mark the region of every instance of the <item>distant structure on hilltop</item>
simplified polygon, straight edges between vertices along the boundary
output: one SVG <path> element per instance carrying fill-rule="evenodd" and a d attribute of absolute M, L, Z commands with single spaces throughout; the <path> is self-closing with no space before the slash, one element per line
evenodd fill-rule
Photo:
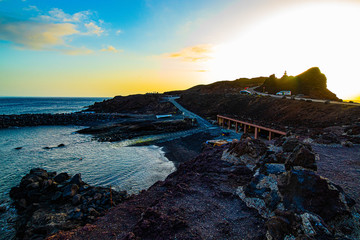
<path fill-rule="evenodd" d="M 261 92 L 265 89 L 268 93 L 275 94 L 282 91 L 291 91 L 292 95 L 303 94 L 312 98 L 323 99 L 335 100 L 339 100 L 336 95 L 327 89 L 327 81 L 326 76 L 322 73 L 318 67 L 313 67 L 302 73 L 296 76 L 288 76 L 286 71 L 280 79 L 276 78 L 274 74 L 267 78 L 261 86 L 254 90 Z"/>

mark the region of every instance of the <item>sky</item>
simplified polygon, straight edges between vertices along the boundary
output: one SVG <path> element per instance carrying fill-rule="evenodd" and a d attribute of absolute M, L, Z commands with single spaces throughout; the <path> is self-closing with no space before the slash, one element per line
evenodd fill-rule
<path fill-rule="evenodd" d="M 111 97 L 119 95 L 186 89 L 198 84 L 205 84 L 222 80 L 232 80 L 243 77 L 269 76 L 273 74 L 280 78 L 286 70 L 288 75 L 297 75 L 316 65 L 327 76 L 329 89 L 343 99 L 360 99 L 360 4 L 360 0 L 184 0 L 106 0 L 102 1 L 56 0 L 0 0 L 0 96 L 74 96 Z"/>

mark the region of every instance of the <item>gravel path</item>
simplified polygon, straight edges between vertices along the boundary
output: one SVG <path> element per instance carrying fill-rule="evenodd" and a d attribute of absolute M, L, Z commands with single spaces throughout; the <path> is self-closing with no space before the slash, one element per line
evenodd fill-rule
<path fill-rule="evenodd" d="M 317 164 L 318 166 L 318 173 L 323 176 L 329 179 L 343 188 L 346 193 L 356 201 L 358 206 L 360 205 L 360 146 L 358 145 L 350 148 L 344 147 L 340 145 L 313 145 L 313 149 L 320 155 L 320 159 Z"/>

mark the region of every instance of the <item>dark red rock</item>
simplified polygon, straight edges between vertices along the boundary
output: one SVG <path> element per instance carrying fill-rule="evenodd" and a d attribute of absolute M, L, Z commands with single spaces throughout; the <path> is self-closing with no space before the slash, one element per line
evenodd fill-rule
<path fill-rule="evenodd" d="M 269 233 L 274 240 L 280 240 L 284 239 L 284 237 L 290 233 L 291 233 L 291 224 L 289 220 L 284 217 L 280 216 L 273 216 L 275 217 L 271 217 L 266 223 L 266 226 L 269 232 Z"/>
<path fill-rule="evenodd" d="M 243 156 L 241 155 L 247 154 L 251 157 L 256 158 L 266 153 L 267 149 L 267 148 L 266 144 L 262 141 L 258 139 L 244 138 L 243 139 L 237 142 L 232 142 L 229 148 L 229 152 L 238 156 Z"/>
<path fill-rule="evenodd" d="M 359 135 L 360 133 L 360 126 L 356 125 L 354 126 L 353 126 L 346 132 L 350 135 Z"/>
<path fill-rule="evenodd" d="M 10 193 L 10 197 L 14 200 L 14 204 L 18 212 L 16 228 L 16 237 L 19 239 L 43 239 L 48 235 L 56 232 L 60 229 L 71 229 L 94 221 L 96 216 L 101 216 L 108 209 L 123 201 L 127 196 L 126 192 L 119 193 L 116 191 L 112 190 L 113 205 L 110 205 L 109 196 L 110 189 L 98 187 L 91 187 L 82 182 L 80 174 L 76 175 L 72 178 L 73 182 L 83 184 L 82 189 L 83 194 L 89 193 L 92 196 L 98 196 L 97 199 L 86 203 L 82 203 L 83 196 L 78 194 L 79 186 L 66 180 L 71 178 L 66 172 L 58 175 L 54 172 L 46 172 L 45 170 L 37 168 L 30 171 L 30 173 L 23 177 L 19 185 L 11 189 Z M 73 204 L 81 207 L 81 211 L 76 211 L 72 210 Z M 61 185 L 53 184 L 55 178 L 63 183 Z M 93 208 L 91 215 L 86 214 L 89 208 Z"/>
<path fill-rule="evenodd" d="M 299 166 L 310 169 L 317 171 L 316 159 L 316 155 L 312 150 L 310 146 L 302 145 L 298 145 L 287 159 L 285 163 L 285 166 L 288 171 L 291 167 L 298 166 Z"/>
<path fill-rule="evenodd" d="M 347 198 L 343 198 L 341 195 L 345 196 L 343 190 L 338 186 L 327 181 L 326 179 L 322 178 L 314 172 L 310 170 L 290 170 L 281 180 L 278 185 L 279 190 L 283 197 L 283 202 L 286 209 L 294 209 L 295 211 L 302 212 L 307 211 L 315 213 L 322 217 L 326 222 L 334 219 L 337 217 L 349 214 L 349 209 L 354 203 L 353 201 Z"/>
<path fill-rule="evenodd" d="M 282 145 L 283 151 L 286 152 L 293 152 L 296 147 L 301 144 L 300 140 L 299 140 L 296 138 L 290 137 L 292 138 L 287 138 Z"/>

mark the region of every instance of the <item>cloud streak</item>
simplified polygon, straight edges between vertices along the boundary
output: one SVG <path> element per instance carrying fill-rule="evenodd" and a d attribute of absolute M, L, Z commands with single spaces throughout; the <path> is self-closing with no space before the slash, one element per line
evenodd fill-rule
<path fill-rule="evenodd" d="M 124 51 L 120 49 L 121 50 L 119 50 L 114 47 L 110 45 L 108 47 L 100 50 L 100 51 L 105 52 L 109 52 L 118 53 Z"/>
<path fill-rule="evenodd" d="M 73 23 L 85 21 L 89 19 L 92 14 L 90 11 L 81 11 L 73 14 L 69 14 L 65 13 L 62 9 L 54 8 L 53 8 L 46 14 L 40 15 L 34 19 L 39 20 L 51 22 L 71 22 Z"/>
<path fill-rule="evenodd" d="M 42 50 L 49 47 L 59 45 L 65 45 L 64 37 L 78 33 L 79 32 L 75 29 L 75 25 L 69 23 L 55 24 L 48 24 L 33 22 L 11 22 L 13 23 L 1 24 L 0 27 L 0 39 L 12 42 L 16 45 L 20 47 L 27 48 L 34 50 Z"/>
<path fill-rule="evenodd" d="M 95 14 L 90 11 L 83 11 L 72 14 L 67 14 L 62 9 L 54 8 L 44 14 L 43 12 L 37 16 L 24 21 L 20 21 L 9 18 L 2 18 L 0 22 L 0 40 L 4 40 L 12 43 L 17 49 L 26 49 L 46 51 L 54 51 L 72 55 L 89 54 L 93 52 L 93 51 L 83 46 L 79 47 L 73 46 L 71 43 L 75 36 L 101 36 L 105 31 L 100 25 L 104 22 L 101 20 L 96 21 L 96 20 L 90 18 Z M 30 6 L 24 11 L 32 11 L 41 12 L 36 6 Z"/>
<path fill-rule="evenodd" d="M 209 60 L 211 58 L 210 54 L 212 53 L 213 46 L 209 44 L 200 44 L 202 45 L 191 46 L 193 47 L 188 47 L 183 49 L 178 52 L 165 54 L 165 57 L 169 58 L 178 59 L 182 61 L 189 62 L 200 62 Z"/>
<path fill-rule="evenodd" d="M 85 23 L 85 28 L 86 26 L 87 32 L 86 31 L 85 35 L 94 35 L 101 36 L 104 31 L 104 30 L 93 22 L 89 22 L 91 23 Z"/>

